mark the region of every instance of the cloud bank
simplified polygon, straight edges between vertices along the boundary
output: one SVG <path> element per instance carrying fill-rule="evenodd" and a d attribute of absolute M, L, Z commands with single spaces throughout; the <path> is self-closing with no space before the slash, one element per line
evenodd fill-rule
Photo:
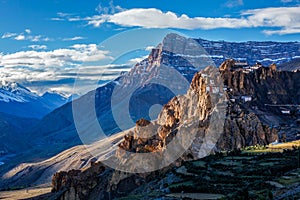
<path fill-rule="evenodd" d="M 170 11 L 164 12 L 155 8 L 137 8 L 125 10 L 121 10 L 115 13 L 106 13 L 84 18 L 77 16 L 60 16 L 60 20 L 77 21 L 87 21 L 88 24 L 97 28 L 106 23 L 112 23 L 120 26 L 127 27 L 159 28 L 173 28 L 190 30 L 201 29 L 208 29 L 229 28 L 233 29 L 240 28 L 251 28 L 260 27 L 266 29 L 262 32 L 266 34 L 287 34 L 300 33 L 300 6 L 296 6 L 294 7 L 274 7 L 242 11 L 239 17 L 234 18 L 232 17 L 218 17 L 214 18 L 208 17 L 190 17 L 186 14 L 178 15 L 175 13 Z M 237 3 L 241 5 L 244 1 L 237 1 Z"/>
<path fill-rule="evenodd" d="M 90 81 L 96 81 L 100 78 L 99 75 L 102 75 L 101 80 L 110 80 L 118 74 L 120 73 L 121 69 L 115 70 L 110 66 L 103 66 L 95 65 L 95 62 L 106 59 L 111 60 L 111 58 L 108 51 L 101 50 L 99 46 L 95 44 L 76 44 L 68 48 L 57 49 L 50 51 L 45 50 L 47 47 L 43 45 L 29 45 L 34 50 L 15 52 L 17 53 L 5 54 L 0 54 L 0 80 L 4 80 L 17 82 L 34 89 L 39 92 L 42 93 L 48 90 L 53 90 L 72 93 L 73 84 L 78 75 L 80 79 L 85 80 L 82 86 L 83 88 L 87 87 Z M 128 67 L 124 65 L 124 69 L 125 71 Z M 81 67 L 80 74 L 77 73 Z"/>

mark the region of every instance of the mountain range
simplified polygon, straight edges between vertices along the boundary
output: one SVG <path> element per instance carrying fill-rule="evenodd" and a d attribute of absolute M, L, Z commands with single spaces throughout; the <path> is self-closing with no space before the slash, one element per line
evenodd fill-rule
<path fill-rule="evenodd" d="M 246 62 L 250 65 L 254 65 L 258 62 L 263 65 L 267 66 L 273 63 L 277 64 L 279 66 L 284 63 L 300 58 L 300 44 L 298 41 L 292 42 L 283 42 L 261 41 L 235 42 L 219 41 L 212 41 L 201 39 L 197 39 L 197 41 L 207 52 L 217 65 L 218 66 L 227 59 L 233 59 Z"/>
<path fill-rule="evenodd" d="M 249 65 L 259 62 L 264 65 L 266 65 L 274 63 L 278 65 L 283 62 L 292 60 L 300 56 L 300 43 L 296 42 L 287 42 L 283 43 L 277 42 L 247 42 L 239 43 L 220 41 L 211 41 L 200 39 L 187 39 L 174 34 L 169 34 L 159 46 L 151 52 L 148 58 L 135 66 L 129 73 L 122 75 L 115 80 L 94 91 L 92 91 L 75 101 L 76 105 L 83 105 L 90 99 L 95 98 L 95 108 L 97 117 L 103 131 L 107 136 L 132 127 L 135 121 L 141 118 L 150 119 L 148 111 L 151 105 L 158 104 L 162 105 L 168 102 L 172 97 L 176 95 L 166 88 L 149 82 L 156 75 L 153 66 L 159 62 L 166 66 L 171 66 L 190 82 L 195 72 L 209 65 L 214 65 L 218 66 L 228 58 L 233 58 L 241 60 L 246 60 Z M 35 138 L 39 138 L 39 134 L 44 136 L 48 142 L 54 140 L 67 140 L 73 142 L 66 144 L 69 147 L 80 143 L 75 127 L 71 110 L 72 105 L 70 103 L 45 116 L 42 120 L 30 133 Z M 116 85 L 121 85 L 126 92 L 126 87 L 129 88 L 134 84 L 140 86 L 148 86 L 139 88 L 134 94 L 139 98 L 131 97 L 131 99 L 142 99 L 146 102 L 135 102 L 130 104 L 130 115 L 132 120 L 120 128 L 120 125 L 115 122 L 111 108 L 111 97 Z M 196 54 L 200 57 L 191 54 L 191 49 L 198 45 Z M 89 125 L 90 121 L 89 116 L 81 116 L 84 121 Z M 210 57 L 205 60 L 199 55 Z M 149 98 L 150 93 L 155 94 Z M 112 106 L 118 107 L 116 104 Z"/>
<path fill-rule="evenodd" d="M 214 67 L 209 67 L 195 74 L 187 93 L 173 98 L 163 107 L 157 119 L 151 122 L 144 119 L 137 122 L 134 128 L 116 134 L 87 146 L 75 146 L 49 159 L 34 163 L 24 163 L 6 173 L 3 177 L 3 184 L 15 187 L 28 184 L 37 185 L 50 182 L 55 171 L 61 171 L 53 176 L 52 184 L 54 193 L 61 199 L 73 199 L 77 195 L 82 199 L 92 199 L 96 196 L 107 195 L 106 187 L 113 195 L 121 195 L 125 185 L 129 184 L 126 190 L 131 191 L 143 184 L 132 180 L 141 179 L 147 182 L 149 177 L 158 173 L 166 174 L 171 172 L 173 167 L 180 168 L 182 161 L 196 160 L 212 151 L 229 150 L 256 145 L 265 145 L 280 140 L 280 135 L 275 127 L 284 121 L 290 125 L 283 131 L 288 133 L 291 140 L 295 139 L 292 129 L 297 128 L 294 117 L 280 114 L 280 108 L 266 109 L 264 102 L 274 103 L 280 100 L 280 103 L 289 103 L 292 99 L 282 98 L 287 91 L 287 97 L 293 97 L 292 101 L 300 103 L 300 94 L 291 95 L 294 91 L 285 90 L 288 84 L 299 84 L 300 72 L 281 72 L 272 67 L 261 67 L 249 73 L 241 69 L 231 71 L 234 66 L 234 61 L 227 61 L 221 65 L 219 74 Z M 149 159 L 136 161 L 123 151 L 143 153 L 157 152 L 157 156 L 169 156 L 168 152 L 162 155 L 158 152 L 165 150 L 167 144 L 174 140 L 180 133 L 185 141 L 190 141 L 190 137 L 195 137 L 191 145 L 183 155 L 171 165 L 156 172 L 136 175 L 112 169 L 104 163 L 110 163 L 109 160 L 119 159 L 123 165 L 131 167 L 130 171 L 141 165 L 145 166 L 156 163 Z M 219 81 L 224 81 L 226 90 L 220 90 L 215 93 L 210 91 L 210 81 L 206 81 L 207 75 L 214 78 L 215 83 Z M 250 96 L 254 99 L 246 103 L 242 97 L 246 95 Z M 217 145 L 208 146 L 203 145 L 207 139 Z M 142 134 L 151 134 L 151 138 L 144 138 Z M 172 153 L 181 148 L 175 145 Z M 224 132 L 219 135 L 215 135 L 219 131 Z M 94 183 L 82 185 L 82 182 Z M 99 163 L 93 164 L 97 158 Z M 270 85 L 275 85 L 271 90 Z"/>
<path fill-rule="evenodd" d="M 169 115 L 176 112 L 191 113 L 201 110 L 203 119 L 211 115 L 208 100 L 195 107 L 194 111 L 189 108 L 183 100 L 177 101 L 174 96 L 187 94 L 188 102 L 197 104 L 191 95 L 195 91 L 200 92 L 204 100 L 209 98 L 203 91 L 216 91 L 214 86 L 199 85 L 207 75 L 216 73 L 205 67 L 217 63 L 201 48 L 197 48 L 197 52 L 191 51 L 200 43 L 194 40 L 185 38 L 174 34 L 169 34 L 157 48 L 153 49 L 148 58 L 134 66 L 131 71 L 119 77 L 113 81 L 91 92 L 72 102 L 66 104 L 48 114 L 26 133 L 31 149 L 24 151 L 16 158 L 12 158 L 8 164 L 0 166 L 4 173 L 19 163 L 22 156 L 22 162 L 36 162 L 27 164 L 22 164 L 5 174 L 3 183 L 18 186 L 29 182 L 34 184 L 48 182 L 55 170 L 79 169 L 87 166 L 93 157 L 88 151 L 82 150 L 83 146 L 72 147 L 81 143 L 73 118 L 72 105 L 84 111 L 91 102 L 96 111 L 97 120 L 100 124 L 104 134 L 113 135 L 104 140 L 99 141 L 100 137 L 93 126 L 94 119 L 91 113 L 80 112 L 79 119 L 82 125 L 79 130 L 85 130 L 79 135 L 87 138 L 87 143 L 96 142 L 93 147 L 103 149 L 102 155 L 104 156 L 116 150 L 121 141 L 125 150 L 134 151 L 147 151 L 160 148 L 157 144 L 151 147 L 143 145 L 146 141 L 135 138 L 128 140 L 122 138 L 135 125 L 135 121 L 143 118 L 147 121 L 154 120 L 153 115 L 159 116 L 161 135 L 168 135 L 179 128 L 177 123 L 181 122 L 181 127 L 186 121 L 177 117 L 183 114 Z M 220 69 L 221 79 L 217 78 L 212 84 L 223 79 L 222 88 L 217 91 L 226 90 L 226 117 L 224 121 L 224 134 L 220 136 L 217 148 L 222 149 L 231 149 L 258 144 L 267 144 L 279 139 L 278 131 L 285 131 L 288 135 L 288 139 L 292 140 L 296 138 L 297 125 L 293 116 L 283 114 L 281 107 L 266 107 L 266 104 L 272 105 L 277 104 L 299 104 L 299 72 L 278 71 L 275 64 L 265 68 L 261 63 L 257 62 L 253 66 L 239 67 L 240 61 L 228 60 L 221 64 Z M 123 107 L 127 108 L 128 103 L 130 120 L 124 120 L 125 125 L 116 121 L 114 108 L 121 111 Z M 157 104 L 164 105 L 162 109 L 151 114 L 147 111 Z M 66 149 L 66 151 L 48 160 L 42 161 Z M 119 97 L 114 100 L 114 90 L 123 92 L 118 93 Z M 139 85 L 133 92 L 127 89 L 135 85 Z M 280 130 L 277 129 L 284 123 L 290 125 Z M 284 43 L 281 45 L 298 45 L 298 43 Z M 131 98 L 126 102 L 124 97 L 131 94 Z M 152 81 L 154 79 L 160 80 L 160 85 Z M 141 146 L 131 146 L 137 142 Z M 138 126 L 134 131 L 142 130 Z M 129 116 L 120 114 L 125 119 Z M 206 130 L 204 122 L 201 127 Z M 149 145 L 155 142 L 150 140 Z M 112 107 L 112 102 L 117 102 Z M 250 44 L 262 44 L 254 42 Z M 220 109 L 225 105 L 219 105 Z M 126 144 L 130 144 L 128 150 Z M 195 148 L 200 146 L 196 143 Z M 171 74 L 168 70 L 173 70 Z"/>

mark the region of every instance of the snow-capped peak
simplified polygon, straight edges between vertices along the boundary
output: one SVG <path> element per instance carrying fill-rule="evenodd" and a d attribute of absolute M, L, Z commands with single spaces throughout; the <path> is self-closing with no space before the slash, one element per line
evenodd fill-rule
<path fill-rule="evenodd" d="M 41 96 L 18 83 L 6 81 L 7 80 L 0 80 L 0 112 L 6 113 L 12 115 L 24 117 L 36 118 L 40 118 L 44 116 L 53 110 L 61 106 L 69 101 L 69 99 L 63 96 L 56 92 L 50 91 L 52 92 L 47 92 Z"/>
<path fill-rule="evenodd" d="M 34 93 L 33 93 L 28 89 L 27 88 L 22 86 L 19 84 L 14 82 L 10 82 L 3 80 L 0 83 L 0 101 L 7 102 L 28 102 L 32 100 L 33 99 L 37 99 L 38 97 L 38 95 Z"/>

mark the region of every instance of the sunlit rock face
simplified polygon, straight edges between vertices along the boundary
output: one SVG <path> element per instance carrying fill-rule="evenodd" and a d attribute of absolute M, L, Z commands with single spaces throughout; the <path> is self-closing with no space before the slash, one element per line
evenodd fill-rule
<path fill-rule="evenodd" d="M 94 164 L 89 168 L 84 171 L 70 177 L 71 172 L 62 172 L 53 176 L 53 184 L 54 191 L 62 191 L 60 198 L 90 198 L 97 194 L 104 198 L 108 198 L 109 193 L 115 197 L 122 194 L 123 191 L 133 190 L 145 183 L 150 181 L 159 174 L 163 174 L 175 166 L 180 166 L 182 161 L 198 159 L 207 155 L 215 151 L 226 150 L 230 150 L 256 144 L 267 144 L 278 139 L 276 130 L 269 127 L 261 122 L 257 116 L 241 107 L 237 102 L 231 102 L 229 99 L 232 94 L 226 90 L 222 84 L 224 80 L 219 70 L 213 67 L 209 67 L 200 72 L 196 73 L 186 94 L 175 97 L 166 104 L 162 109 L 157 120 L 151 121 L 144 119 L 138 120 L 134 129 L 124 136 L 123 140 L 118 146 L 116 152 L 116 156 L 122 163 L 132 167 L 133 172 L 137 162 L 145 167 L 150 164 L 158 166 L 159 171 L 153 172 L 134 174 L 112 170 L 103 166 L 100 162 Z M 188 147 L 171 165 L 159 168 L 164 159 L 172 159 L 173 155 L 166 153 L 166 149 L 170 148 L 176 155 L 177 149 Z M 136 160 L 130 153 L 155 153 L 155 160 Z M 89 187 L 80 185 L 79 179 L 89 183 Z M 211 84 L 219 86 L 219 91 L 215 89 L 211 90 Z M 97 178 L 89 177 L 92 172 L 97 172 Z M 67 187 L 61 187 L 64 183 Z M 63 189 L 57 189 L 58 185 Z M 64 182 L 68 182 L 67 186 Z"/>

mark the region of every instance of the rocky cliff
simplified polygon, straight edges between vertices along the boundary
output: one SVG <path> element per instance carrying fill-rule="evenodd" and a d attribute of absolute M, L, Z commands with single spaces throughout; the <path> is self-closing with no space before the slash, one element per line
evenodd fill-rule
<path fill-rule="evenodd" d="M 208 155 L 212 152 L 223 150 L 230 150 L 256 144 L 264 145 L 276 141 L 278 138 L 276 130 L 263 123 L 256 114 L 247 109 L 239 100 L 232 101 L 233 96 L 238 93 L 247 94 L 253 91 L 244 89 L 239 86 L 234 84 L 237 71 L 231 72 L 229 66 L 228 70 L 219 72 L 216 68 L 210 67 L 195 74 L 187 94 L 178 96 L 169 101 L 162 109 L 156 121 L 150 121 L 143 119 L 138 120 L 135 128 L 127 133 L 116 151 L 116 158 L 122 161 L 123 164 L 130 168 L 130 171 L 138 170 L 142 166 L 155 165 L 159 170 L 155 172 L 133 174 L 110 169 L 109 167 L 105 167 L 99 162 L 94 165 L 105 170 L 91 178 L 85 175 L 85 171 L 73 174 L 73 172 L 60 172 L 53 177 L 53 191 L 59 191 L 61 199 L 69 198 L 90 199 L 112 198 L 120 196 L 125 192 L 129 192 L 142 185 L 148 182 L 153 178 L 172 169 L 173 166 L 180 166 L 182 161 L 198 159 Z M 263 69 L 251 73 L 262 73 L 258 77 L 262 86 L 267 77 L 273 76 L 274 70 L 272 67 Z M 127 153 L 156 153 L 155 159 L 151 160 L 137 160 L 131 155 Z M 165 167 L 165 160 L 172 160 L 174 155 L 178 156 L 171 165 Z M 85 186 L 81 184 L 76 184 L 78 180 L 84 180 Z M 249 74 L 245 73 L 244 80 L 248 80 Z M 230 79 L 234 83 L 229 83 L 227 78 L 223 77 L 231 77 Z M 231 84 L 230 87 L 222 84 L 224 82 Z M 95 171 L 93 165 L 88 171 Z M 167 153 L 171 149 L 172 154 Z M 62 184 L 62 182 L 68 182 L 68 184 Z M 184 151 L 177 151 L 182 148 Z M 258 80 L 253 79 L 254 83 Z"/>
<path fill-rule="evenodd" d="M 232 96 L 251 95 L 255 98 L 263 97 L 263 94 L 257 95 L 255 90 L 259 90 L 259 86 L 251 83 L 257 83 L 259 79 L 259 84 L 263 85 L 265 84 L 263 80 L 274 76 L 275 71 L 271 68 L 263 68 L 254 72 L 254 77 L 258 77 L 258 80 L 248 74 L 236 72 L 222 72 L 219 76 L 230 86 L 222 87 L 228 91 L 222 92 L 222 88 L 215 94 L 208 92 L 208 80 L 206 76 L 212 77 L 213 74 L 219 74 L 211 68 L 208 68 L 196 74 L 193 79 L 187 94 L 183 96 L 177 96 L 167 103 L 163 108 L 156 122 L 150 122 L 144 119 L 137 121 L 136 127 L 132 133 L 126 136 L 120 146 L 127 151 L 142 153 L 156 151 L 160 151 L 165 148 L 170 141 L 174 138 L 177 133 L 182 133 L 181 128 L 186 132 L 197 132 L 196 138 L 199 142 L 199 137 L 205 138 L 205 134 L 221 131 L 222 135 L 215 134 L 215 138 L 218 142 L 214 150 L 227 150 L 260 144 L 265 145 L 278 140 L 278 134 L 276 130 L 263 123 L 256 114 L 248 110 L 239 99 L 233 102 Z M 201 144 L 194 142 L 190 149 L 196 148 L 199 151 Z M 218 124 L 218 126 L 223 127 L 223 131 L 213 125 L 219 122 L 225 125 Z M 258 99 L 261 105 L 270 100 Z M 215 121 L 210 119 L 216 116 L 220 118 Z M 216 83 L 218 76 L 215 75 L 214 80 Z M 196 152 L 192 152 L 195 158 L 197 158 Z M 214 83 L 219 87 L 223 85 Z M 256 73 L 260 73 L 259 77 Z M 151 135 L 150 140 L 148 135 Z"/>

